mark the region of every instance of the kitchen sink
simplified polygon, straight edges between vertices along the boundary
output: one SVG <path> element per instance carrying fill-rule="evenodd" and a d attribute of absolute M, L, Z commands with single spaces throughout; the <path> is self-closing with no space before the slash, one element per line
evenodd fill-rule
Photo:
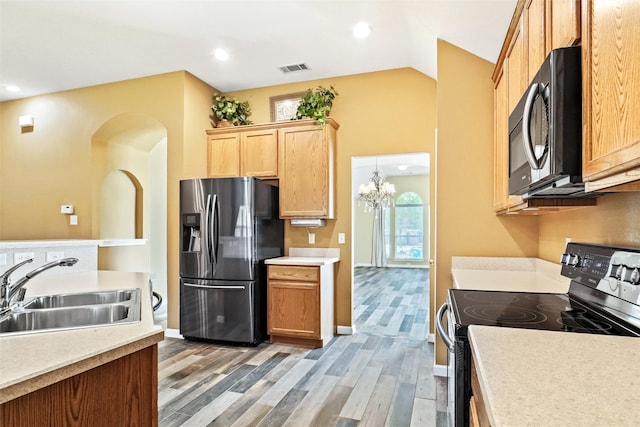
<path fill-rule="evenodd" d="M 126 289 L 122 290 L 106 291 L 66 294 L 51 295 L 35 297 L 23 306 L 27 309 L 39 309 L 56 308 L 78 306 L 101 304 L 106 304 L 119 303 L 131 300 L 139 289 Z"/>
<path fill-rule="evenodd" d="M 0 335 L 9 334 L 20 334 L 40 332 L 95 327 L 139 322 L 141 318 L 141 310 L 140 289 L 125 289 L 121 290 L 52 295 L 35 297 L 27 301 L 20 307 L 14 309 L 0 318 Z"/>

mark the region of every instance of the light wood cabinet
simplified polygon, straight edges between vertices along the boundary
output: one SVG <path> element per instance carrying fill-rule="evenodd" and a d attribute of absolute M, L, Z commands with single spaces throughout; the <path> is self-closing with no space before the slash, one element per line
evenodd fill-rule
<path fill-rule="evenodd" d="M 493 202 L 495 213 L 502 214 L 538 215 L 584 206 L 596 205 L 596 199 L 533 199 L 525 200 L 520 196 L 512 196 L 508 195 L 509 157 L 508 118 L 526 90 L 530 81 L 535 75 L 550 51 L 554 39 L 557 47 L 573 45 L 579 37 L 580 31 L 575 31 L 572 23 L 579 22 L 580 7 L 576 0 L 520 0 L 517 5 L 493 75 L 495 84 L 494 99 L 494 198 Z"/>
<path fill-rule="evenodd" d="M 583 41 L 583 176 L 588 191 L 606 189 L 618 191 L 623 190 L 640 190 L 640 72 L 640 1 L 609 1 L 585 0 L 582 27 Z"/>
<path fill-rule="evenodd" d="M 527 38 L 526 42 L 527 48 L 527 81 L 526 85 L 528 86 L 547 56 L 547 44 L 546 40 L 547 36 L 547 2 L 544 0 L 529 0 L 523 12 L 526 22 Z"/>
<path fill-rule="evenodd" d="M 581 37 L 581 13 L 580 0 L 548 0 L 550 19 L 549 18 L 550 28 L 550 42 L 549 50 L 564 47 L 576 45 L 579 41 Z"/>
<path fill-rule="evenodd" d="M 471 383 L 472 395 L 470 401 L 470 426 L 481 427 L 490 427 L 491 425 L 485 404 L 485 400 L 482 395 L 474 358 L 472 356 L 471 365 Z"/>
<path fill-rule="evenodd" d="M 334 335 L 334 306 L 333 302 L 334 286 L 333 264 L 316 266 L 268 265 L 268 293 L 267 297 L 268 305 L 268 331 L 271 342 L 281 342 L 316 347 L 323 347 Z"/>
<path fill-rule="evenodd" d="M 290 122 L 287 126 L 280 129 L 278 136 L 280 153 L 279 157 L 280 181 L 280 218 L 303 218 L 307 217 L 333 219 L 335 215 L 335 166 L 336 132 L 339 126 L 334 120 L 328 119 L 324 127 L 311 120 L 305 120 Z"/>
<path fill-rule="evenodd" d="M 207 131 L 208 151 L 208 177 L 222 177 L 255 176 L 261 178 L 278 178 L 278 142 L 277 125 L 269 124 L 264 125 L 222 128 Z"/>

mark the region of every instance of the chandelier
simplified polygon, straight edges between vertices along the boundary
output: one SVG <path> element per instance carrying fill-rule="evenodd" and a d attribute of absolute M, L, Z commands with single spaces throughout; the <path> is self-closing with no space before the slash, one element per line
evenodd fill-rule
<path fill-rule="evenodd" d="M 371 211 L 379 208 L 384 209 L 391 205 L 394 203 L 393 196 L 396 191 L 394 185 L 384 181 L 384 178 L 379 175 L 379 170 L 375 169 L 368 184 L 359 184 L 359 201 L 365 202 L 365 211 Z"/>

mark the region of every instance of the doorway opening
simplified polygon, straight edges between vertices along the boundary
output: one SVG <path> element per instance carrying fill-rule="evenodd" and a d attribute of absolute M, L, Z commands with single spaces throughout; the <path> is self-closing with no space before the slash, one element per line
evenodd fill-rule
<path fill-rule="evenodd" d="M 370 332 L 386 335 L 405 335 L 413 338 L 426 339 L 429 333 L 429 291 L 430 229 L 430 153 L 399 154 L 357 157 L 352 157 L 352 233 L 353 303 L 352 322 L 357 331 Z M 383 180 L 394 186 L 393 202 L 376 213 L 372 206 L 365 206 L 365 202 L 360 200 L 358 190 L 361 184 L 367 185 L 376 169 Z M 375 236 L 374 223 L 380 214 L 382 218 L 382 240 Z M 380 263 L 374 254 L 384 252 L 384 262 Z"/>
<path fill-rule="evenodd" d="M 156 118 L 147 115 L 126 113 L 114 117 L 103 124 L 92 137 L 92 182 L 93 186 L 92 207 L 92 235 L 97 239 L 114 241 L 113 246 L 99 247 L 98 258 L 98 267 L 102 270 L 149 272 L 149 282 L 155 292 L 166 298 L 167 291 L 167 130 Z M 155 316 L 158 323 L 166 322 L 166 302 L 156 310 Z"/>

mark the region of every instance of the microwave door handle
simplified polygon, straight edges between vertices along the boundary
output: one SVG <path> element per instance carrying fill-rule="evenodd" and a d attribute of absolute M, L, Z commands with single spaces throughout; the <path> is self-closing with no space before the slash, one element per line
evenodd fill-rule
<path fill-rule="evenodd" d="M 524 147 L 524 151 L 528 162 L 533 171 L 541 168 L 536 159 L 533 149 L 530 132 L 530 124 L 532 109 L 535 98 L 539 91 L 539 83 L 535 83 L 530 86 L 528 91 L 524 107 L 522 123 L 522 132 L 523 136 L 522 141 Z"/>
<path fill-rule="evenodd" d="M 453 340 L 448 334 L 445 328 L 443 323 L 443 319 L 445 314 L 449 309 L 449 305 L 446 301 L 438 310 L 436 317 L 436 327 L 439 334 L 443 342 L 446 346 L 450 352 L 454 352 L 454 345 Z"/>

